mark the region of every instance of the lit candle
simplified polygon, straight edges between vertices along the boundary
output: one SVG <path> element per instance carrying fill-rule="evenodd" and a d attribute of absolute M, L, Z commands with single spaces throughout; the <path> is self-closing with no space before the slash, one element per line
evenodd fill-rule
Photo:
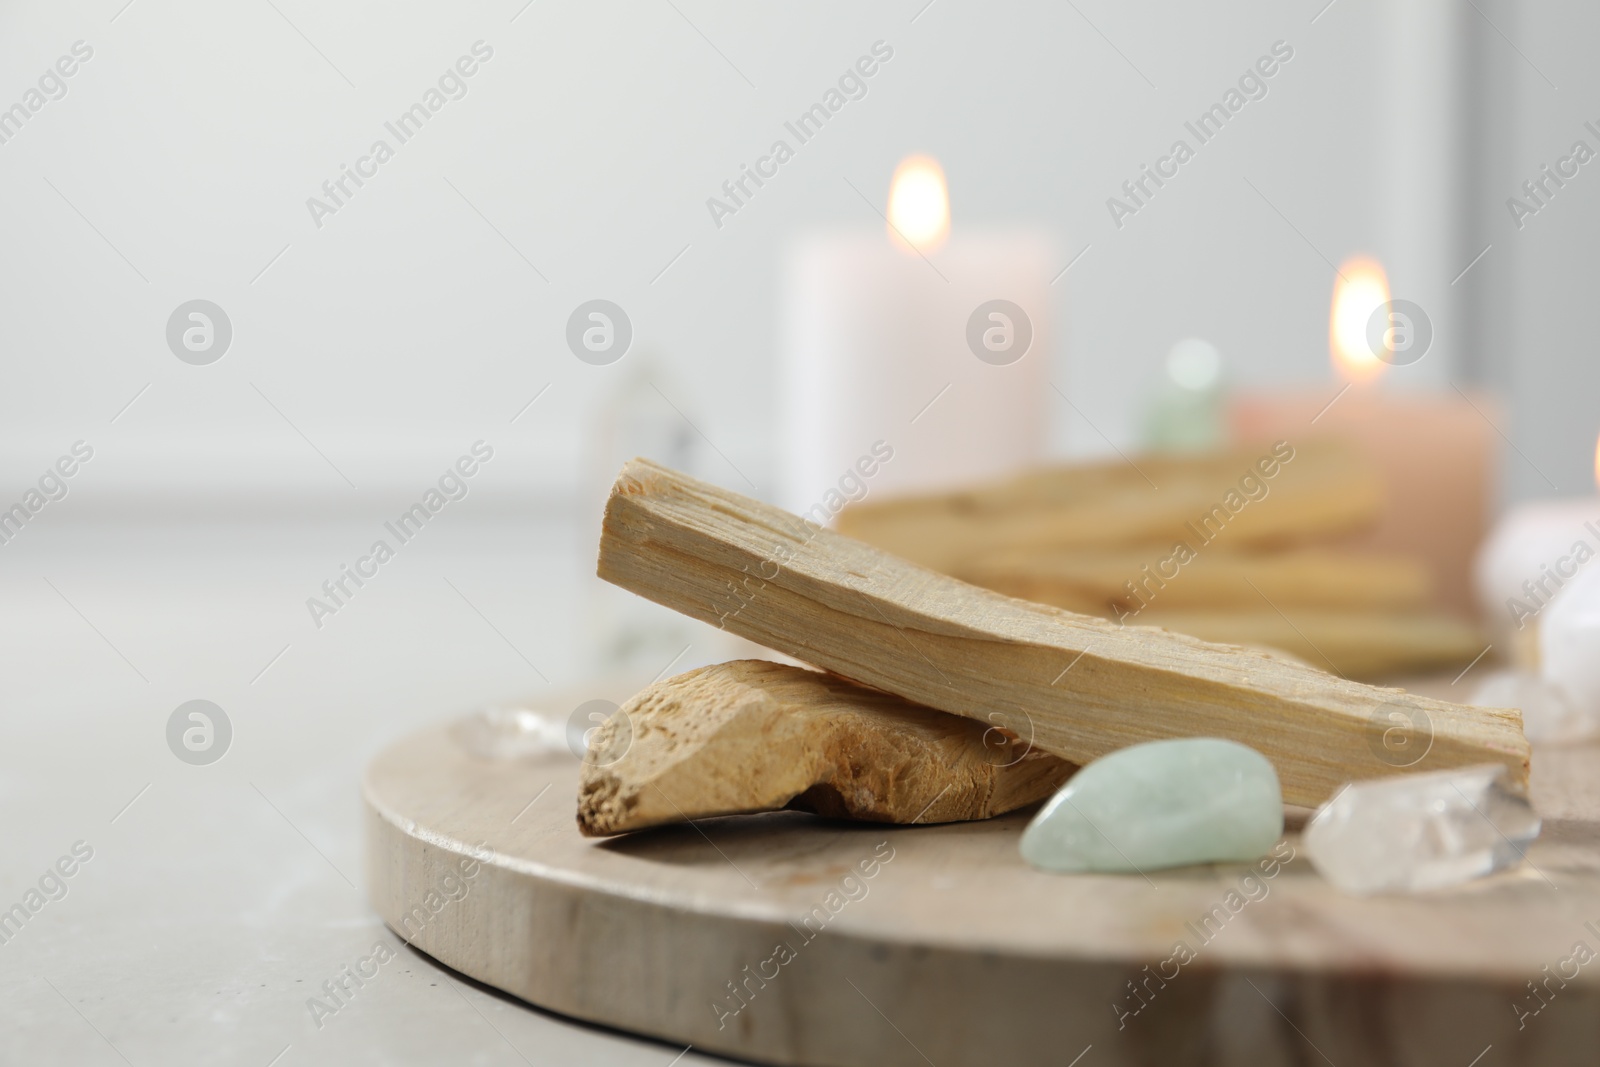
<path fill-rule="evenodd" d="M 1387 497 L 1378 526 L 1359 541 L 1358 547 L 1413 556 L 1431 567 L 1438 606 L 1463 616 L 1473 613 L 1471 569 L 1488 522 L 1495 439 L 1492 401 L 1478 396 L 1420 390 L 1390 391 L 1385 382 L 1425 355 L 1432 333 L 1420 309 L 1391 301 L 1383 266 L 1362 256 L 1344 262 L 1335 280 L 1329 323 L 1330 357 L 1342 387 L 1313 393 L 1240 395 L 1231 406 L 1230 420 L 1235 437 L 1250 441 L 1284 439 L 1292 443 L 1316 435 L 1340 436 L 1358 444 L 1382 473 Z"/>
<path fill-rule="evenodd" d="M 1381 377 L 1389 365 L 1370 344 L 1368 328 L 1374 314 L 1390 298 L 1386 273 L 1380 263 L 1365 257 L 1353 257 L 1343 264 L 1335 283 L 1329 318 L 1329 342 L 1330 356 L 1336 372 L 1348 385 L 1362 391 Z"/>
<path fill-rule="evenodd" d="M 918 490 L 982 480 L 1043 459 L 1050 390 L 1050 245 L 1040 234 L 951 231 L 949 198 L 942 168 L 926 156 L 903 161 L 892 180 L 884 231 L 859 230 L 815 235 L 803 240 L 788 266 L 779 387 L 784 504 L 802 513 L 821 503 L 835 513 L 847 498 Z"/>

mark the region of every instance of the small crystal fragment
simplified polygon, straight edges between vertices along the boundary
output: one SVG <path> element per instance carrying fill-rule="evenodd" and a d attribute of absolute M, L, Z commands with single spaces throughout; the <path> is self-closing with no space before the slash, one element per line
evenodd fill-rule
<path fill-rule="evenodd" d="M 1539 621 L 1540 670 L 1544 678 L 1561 692 L 1578 712 L 1591 716 L 1600 715 L 1600 630 L 1600 568 L 1588 568 L 1560 589 Z"/>
<path fill-rule="evenodd" d="M 1230 741 L 1210 737 L 1149 742 L 1121 749 L 1085 766 L 1042 808 L 1021 837 L 1020 848 L 1024 859 L 1035 867 L 1053 871 L 1134 873 L 1199 863 L 1252 860 L 1269 850 L 1282 835 L 1283 811 L 1279 780 L 1270 762 L 1255 749 Z"/>
<path fill-rule="evenodd" d="M 568 725 L 550 712 L 522 706 L 488 706 L 458 719 L 451 728 L 452 736 L 466 751 L 479 758 L 493 760 L 513 760 L 534 757 L 545 757 L 569 752 Z"/>
<path fill-rule="evenodd" d="M 1541 822 L 1526 798 L 1507 789 L 1503 765 L 1491 764 L 1429 773 L 1410 774 L 1347 784 L 1317 811 L 1302 836 L 1305 850 L 1317 870 L 1339 888 L 1349 893 L 1414 892 L 1458 884 L 1515 866 L 1539 833 Z"/>
<path fill-rule="evenodd" d="M 1475 691 L 1470 703 L 1479 706 L 1521 709 L 1524 733 L 1530 741 L 1538 743 L 1560 743 L 1580 740 L 1600 734 L 1600 708 L 1579 708 L 1567 697 L 1565 692 L 1537 674 L 1519 671 L 1505 671 L 1492 674 Z"/>

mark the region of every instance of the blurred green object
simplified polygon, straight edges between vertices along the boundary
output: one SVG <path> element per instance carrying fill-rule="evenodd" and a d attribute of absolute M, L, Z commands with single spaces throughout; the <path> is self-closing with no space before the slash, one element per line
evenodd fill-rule
<path fill-rule="evenodd" d="M 1144 431 L 1144 445 L 1151 450 L 1185 452 L 1202 451 L 1220 446 L 1225 437 L 1222 357 L 1216 347 L 1205 341 L 1191 338 L 1180 341 L 1173 346 L 1166 359 L 1165 371 L 1147 416 Z"/>

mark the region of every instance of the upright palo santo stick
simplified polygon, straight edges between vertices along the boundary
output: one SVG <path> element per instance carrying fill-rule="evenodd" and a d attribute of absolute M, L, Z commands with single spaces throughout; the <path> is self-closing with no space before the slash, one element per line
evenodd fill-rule
<path fill-rule="evenodd" d="M 1315 806 L 1344 781 L 1487 762 L 1504 763 L 1515 783 L 1526 784 L 1529 750 L 1517 711 L 1468 707 L 1361 684 L 1261 653 L 1148 628 L 1131 627 L 1005 597 L 929 571 L 744 496 L 711 486 L 642 459 L 625 465 L 607 502 L 597 571 L 602 578 L 687 614 L 868 685 L 944 711 L 1003 724 L 1063 759 L 1081 764 L 1126 745 L 1164 737 L 1219 736 L 1252 745 L 1273 761 L 1289 803 Z"/>

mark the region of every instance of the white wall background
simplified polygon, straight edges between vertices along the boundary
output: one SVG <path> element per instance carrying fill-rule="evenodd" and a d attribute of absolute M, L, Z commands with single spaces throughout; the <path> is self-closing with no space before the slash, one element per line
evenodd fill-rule
<path fill-rule="evenodd" d="M 1235 381 L 1259 386 L 1328 382 L 1325 321 L 1334 261 L 1394 244 L 1393 135 L 1394 11 L 1375 0 L 1188 5 L 1139 2 L 736 5 L 683 0 L 601 5 L 516 0 L 452 5 L 110 1 L 11 5 L 0 11 L 0 105 L 16 101 L 78 39 L 95 55 L 0 153 L 0 297 L 4 326 L 0 496 L 14 495 L 78 437 L 98 450 L 62 512 L 330 508 L 383 512 L 413 496 L 475 438 L 492 440 L 503 458 L 480 492 L 522 504 L 605 476 L 590 462 L 597 407 L 638 355 L 654 357 L 656 382 L 730 460 L 765 488 L 773 468 L 774 348 L 782 256 L 795 235 L 821 225 L 880 225 L 845 179 L 882 203 L 893 164 L 911 150 L 938 155 L 950 178 L 956 224 L 1037 226 L 1080 262 L 1054 285 L 1059 323 L 1054 375 L 1113 442 L 1129 445 L 1165 350 L 1191 334 L 1219 344 Z M 1597 15 L 1547 1 L 1513 11 L 1455 5 L 1471 87 L 1499 78 L 1490 102 L 1462 121 L 1474 137 L 1499 107 L 1509 131 L 1463 165 L 1443 168 L 1466 212 L 1452 254 L 1465 266 L 1479 227 L 1496 246 L 1465 283 L 1499 317 L 1444 328 L 1417 381 L 1483 377 L 1512 390 L 1510 436 L 1566 492 L 1582 487 L 1597 420 L 1584 310 L 1596 272 L 1588 241 L 1600 206 L 1587 172 L 1521 234 L 1511 230 L 1502 200 L 1600 111 L 1583 49 Z M 896 49 L 862 101 L 851 104 L 736 217 L 717 230 L 704 201 L 879 38 Z M 1296 51 L 1270 85 L 1137 216 L 1114 228 L 1104 202 L 1280 38 Z M 304 204 L 480 38 L 495 50 L 470 85 L 319 231 Z M 563 344 L 564 321 L 578 302 L 603 295 L 627 308 L 637 332 L 633 355 L 611 368 L 582 365 Z M 163 342 L 167 315 L 195 296 L 217 301 L 234 322 L 233 348 L 211 367 L 179 363 Z M 1104 452 L 1107 442 L 1063 405 L 1055 415 L 1059 451 Z M 1507 475 L 1519 495 L 1550 488 L 1514 461 Z M 1461 355 L 1496 329 L 1494 352 Z M 511 416 L 548 384 L 549 391 L 512 425 Z"/>
<path fill-rule="evenodd" d="M 1593 493 L 1593 460 L 1600 423 L 1600 356 L 1590 311 L 1600 274 L 1595 240 L 1600 236 L 1600 167 L 1590 163 L 1518 231 L 1504 202 L 1546 164 L 1554 166 L 1579 138 L 1600 151 L 1600 137 L 1585 128 L 1586 121 L 1600 128 L 1600 77 L 1583 46 L 1600 32 L 1600 11 L 1591 6 L 1540 0 L 1496 21 L 1517 44 L 1513 51 L 1496 38 L 1485 42 L 1485 49 L 1500 43 L 1512 116 L 1503 150 L 1486 166 L 1498 183 L 1474 205 L 1487 218 L 1485 239 L 1507 255 L 1487 281 L 1496 286 L 1482 294 L 1489 307 L 1504 310 L 1486 364 L 1489 379 L 1510 399 L 1509 437 L 1515 445 L 1504 457 L 1509 493 L 1520 498 Z"/>

